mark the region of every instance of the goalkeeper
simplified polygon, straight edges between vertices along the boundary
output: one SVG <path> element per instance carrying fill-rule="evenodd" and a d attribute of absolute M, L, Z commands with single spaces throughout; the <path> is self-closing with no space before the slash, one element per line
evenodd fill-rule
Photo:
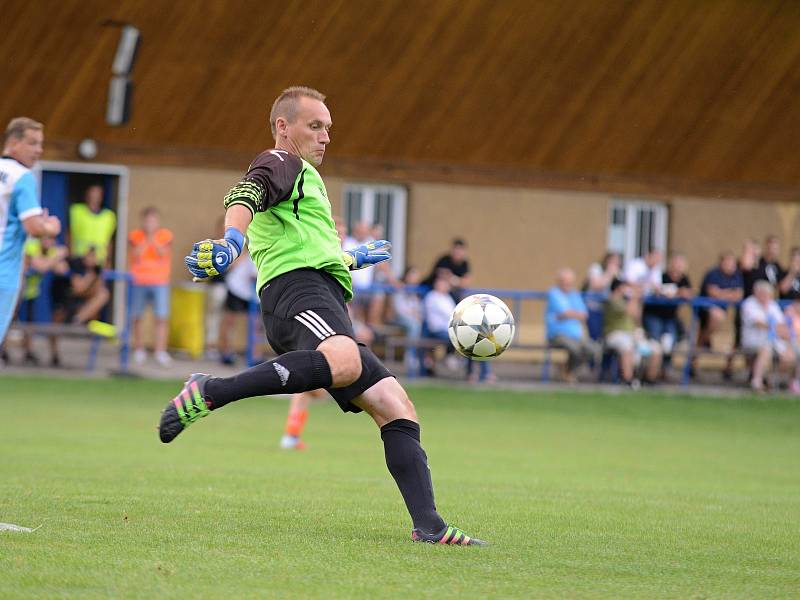
<path fill-rule="evenodd" d="M 412 540 L 455 545 L 480 545 L 484 543 L 445 523 L 436 510 L 427 457 L 420 444 L 420 431 L 414 406 L 399 383 L 367 347 L 357 344 L 345 304 L 353 297 L 350 272 L 390 259 L 390 244 L 383 240 L 367 243 L 343 254 L 337 235 L 325 186 L 316 169 L 322 162 L 332 122 L 322 94 L 310 88 L 294 87 L 286 89 L 274 102 L 269 119 L 276 147 L 255 158 L 243 179 L 224 197 L 226 231 L 223 239 L 198 241 L 185 261 L 196 281 L 222 274 L 240 254 L 247 234 L 249 252 L 258 269 L 257 286 L 267 338 L 279 356 L 226 379 L 193 373 L 177 396 L 165 406 L 159 428 L 161 440 L 167 444 L 194 421 L 236 400 L 256 396 L 326 389 L 344 412 L 368 412 L 380 429 L 387 464 L 413 520 Z"/>

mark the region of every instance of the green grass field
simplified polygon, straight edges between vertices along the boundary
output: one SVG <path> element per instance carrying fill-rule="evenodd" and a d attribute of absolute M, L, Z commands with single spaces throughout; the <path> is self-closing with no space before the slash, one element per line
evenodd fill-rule
<path fill-rule="evenodd" d="M 170 382 L 27 379 L 0 378 L 0 522 L 43 527 L 32 534 L 0 532 L 0 598 L 259 598 L 447 597 L 459 595 L 494 598 L 800 598 L 800 403 L 790 400 L 690 398 L 643 394 L 604 395 L 411 388 L 423 423 L 423 441 L 430 458 L 439 507 L 445 518 L 493 544 L 490 548 L 458 548 L 411 544 L 405 507 L 384 465 L 381 440 L 368 416 L 342 415 L 332 403 L 314 405 L 306 435 L 309 451 L 290 454 L 277 449 L 287 402 L 274 399 L 248 399 L 216 412 L 166 447 L 158 441 L 155 429 L 161 407 L 178 389 Z"/>

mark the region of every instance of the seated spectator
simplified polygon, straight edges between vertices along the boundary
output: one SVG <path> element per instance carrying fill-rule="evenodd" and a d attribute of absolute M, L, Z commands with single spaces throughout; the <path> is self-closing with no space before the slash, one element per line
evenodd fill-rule
<path fill-rule="evenodd" d="M 110 299 L 110 295 L 102 276 L 102 267 L 98 262 L 94 248 L 92 246 L 83 257 L 72 257 L 68 258 L 69 270 L 69 275 L 55 276 L 51 288 L 53 312 L 53 321 L 59 323 L 69 322 L 76 324 L 84 324 L 91 320 L 99 318 L 100 312 Z M 61 362 L 58 351 L 57 342 L 51 339 L 53 366 L 59 366 Z"/>
<path fill-rule="evenodd" d="M 470 285 L 470 266 L 467 257 L 467 246 L 464 240 L 457 238 L 453 240 L 449 253 L 438 258 L 429 274 L 423 282 L 424 285 L 433 287 L 436 277 L 446 277 L 451 287 L 451 294 L 456 302 L 460 301 L 462 294 L 462 290 Z"/>
<path fill-rule="evenodd" d="M 796 358 L 796 367 L 793 380 L 790 385 L 790 391 L 795 394 L 800 394 L 800 359 L 800 329 L 800 295 L 794 297 L 792 303 L 787 306 L 784 312 L 788 329 L 789 339 Z"/>
<path fill-rule="evenodd" d="M 236 355 L 232 351 L 230 343 L 230 337 L 233 333 L 238 318 L 243 317 L 247 320 L 250 302 L 258 300 L 256 289 L 257 269 L 255 265 L 247 252 L 243 251 L 243 255 L 238 259 L 226 273 L 225 282 L 227 293 L 223 315 L 220 324 L 218 339 L 221 363 L 232 366 L 236 361 Z"/>
<path fill-rule="evenodd" d="M 624 274 L 624 279 L 629 285 L 637 287 L 641 293 L 641 296 L 646 296 L 657 292 L 661 285 L 662 281 L 662 269 L 661 264 L 663 256 L 660 250 L 656 249 L 651 249 L 642 257 L 632 259 L 625 267 Z"/>
<path fill-rule="evenodd" d="M 571 269 L 565 268 L 557 272 L 556 285 L 549 290 L 548 294 L 545 317 L 546 323 L 548 344 L 552 347 L 565 349 L 568 353 L 568 361 L 566 366 L 565 379 L 568 383 L 576 381 L 575 369 L 588 362 L 596 359 L 598 350 L 596 344 L 585 335 L 584 325 L 588 317 L 588 311 L 580 294 L 574 289 L 575 283 L 575 274 Z"/>
<path fill-rule="evenodd" d="M 67 275 L 69 271 L 69 265 L 67 261 L 68 250 L 65 246 L 58 244 L 54 238 L 30 238 L 25 245 L 25 270 L 27 274 L 18 313 L 19 320 L 25 322 L 35 322 L 35 304 L 41 295 L 44 278 L 47 273 L 53 273 L 62 277 Z M 31 335 L 24 331 L 22 341 L 24 352 L 23 363 L 35 366 L 39 364 L 39 358 L 33 353 Z M 58 366 L 58 354 L 53 350 L 57 345 L 56 339 L 53 335 L 50 342 L 51 348 L 51 366 Z"/>
<path fill-rule="evenodd" d="M 787 275 L 783 280 L 780 287 L 781 294 L 781 298 L 785 299 L 794 300 L 800 297 L 800 247 L 796 246 L 791 249 L 789 266 L 787 271 Z"/>
<path fill-rule="evenodd" d="M 736 258 L 732 252 L 726 251 L 720 257 L 718 266 L 708 271 L 703 280 L 700 292 L 701 296 L 730 303 L 735 303 L 741 301 L 743 296 L 743 277 L 737 266 Z M 710 349 L 712 334 L 718 331 L 725 319 L 730 308 L 729 306 L 712 306 L 714 307 L 699 309 L 700 325 L 697 341 L 697 347 Z"/>
<path fill-rule="evenodd" d="M 417 291 L 408 291 L 405 286 L 413 287 L 419 285 L 421 277 L 419 270 L 412 266 L 407 268 L 402 281 L 403 286 L 394 293 L 392 298 L 395 317 L 398 324 L 403 328 L 405 336 L 409 343 L 404 354 L 404 359 L 408 375 L 413 376 L 421 374 L 423 369 L 423 365 L 420 359 L 419 348 L 415 345 L 421 337 L 424 315 L 422 301 Z"/>
<path fill-rule="evenodd" d="M 642 313 L 643 327 L 649 338 L 660 343 L 663 357 L 663 369 L 668 368 L 671 364 L 673 346 L 682 335 L 683 327 L 677 315 L 679 304 L 646 304 Z M 689 299 L 693 296 L 690 281 L 687 275 L 687 262 L 684 256 L 680 254 L 674 254 L 669 259 L 667 269 L 663 274 L 661 284 L 653 296 L 656 300 Z"/>
<path fill-rule="evenodd" d="M 160 227 L 159 214 L 155 207 L 146 207 L 141 214 L 141 228 L 132 230 L 129 235 L 129 258 L 133 284 L 131 292 L 132 342 L 134 350 L 134 362 L 141 365 L 147 359 L 142 332 L 142 318 L 148 304 L 152 309 L 155 322 L 154 357 L 161 366 L 169 366 L 172 360 L 167 351 L 168 325 L 170 302 L 170 279 L 173 233 L 168 229 Z"/>
<path fill-rule="evenodd" d="M 581 291 L 587 292 L 605 297 L 609 292 L 611 284 L 620 274 L 622 259 L 618 253 L 607 252 L 600 263 L 594 263 L 589 267 L 586 280 Z M 588 312 L 587 327 L 590 339 L 601 340 L 603 331 L 603 300 L 589 297 L 586 301 Z"/>
<path fill-rule="evenodd" d="M 448 366 L 454 369 L 458 367 L 458 360 L 451 354 L 455 351 L 450 341 L 448 330 L 449 321 L 456 304 L 451 295 L 451 285 L 448 277 L 442 276 L 436 278 L 432 289 L 423 298 L 424 312 L 424 320 L 425 336 L 438 339 L 446 343 L 448 358 Z M 426 371 L 432 371 L 434 367 L 433 355 L 426 362 Z"/>
<path fill-rule="evenodd" d="M 622 380 L 626 385 L 637 386 L 639 381 L 635 378 L 635 369 L 643 360 L 645 368 L 645 380 L 654 383 L 659 375 L 661 364 L 660 344 L 647 339 L 637 327 L 641 314 L 641 306 L 640 287 L 631 286 L 620 280 L 615 280 L 612 284 L 610 294 L 605 306 L 604 319 L 605 346 L 619 355 Z"/>
<path fill-rule="evenodd" d="M 774 357 L 778 359 L 780 369 L 795 376 L 795 354 L 789 341 L 790 335 L 783 313 L 774 298 L 774 288 L 767 280 L 760 280 L 754 283 L 753 295 L 747 298 L 741 305 L 742 333 L 742 350 L 753 360 L 751 388 L 756 391 L 763 390 L 765 376 L 773 362 Z"/>

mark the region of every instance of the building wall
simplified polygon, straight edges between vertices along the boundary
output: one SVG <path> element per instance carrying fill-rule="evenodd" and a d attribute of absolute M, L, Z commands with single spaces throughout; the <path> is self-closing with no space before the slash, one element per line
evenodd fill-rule
<path fill-rule="evenodd" d="M 555 270 L 562 266 L 573 266 L 581 281 L 589 264 L 599 259 L 605 248 L 609 194 L 482 187 L 430 183 L 410 183 L 407 234 L 407 262 L 427 272 L 436 258 L 447 250 L 453 237 L 462 237 L 468 242 L 475 286 L 541 289 L 551 284 Z M 781 237 L 785 262 L 790 245 L 800 244 L 800 205 L 759 200 L 725 200 L 685 197 L 664 200 L 670 207 L 669 245 L 671 251 L 681 251 L 687 255 L 693 280 L 698 283 L 704 272 L 724 248 L 739 252 L 743 240 L 748 237 L 759 239 L 772 232 Z M 129 222 L 137 225 L 139 211 L 151 203 L 161 209 L 163 224 L 175 232 L 174 279 L 188 279 L 181 259 L 194 241 L 215 235 L 215 222 L 223 213 L 221 199 L 242 174 L 238 171 L 134 166 L 130 172 Z M 340 212 L 344 181 L 337 178 L 325 178 L 334 212 Z"/>

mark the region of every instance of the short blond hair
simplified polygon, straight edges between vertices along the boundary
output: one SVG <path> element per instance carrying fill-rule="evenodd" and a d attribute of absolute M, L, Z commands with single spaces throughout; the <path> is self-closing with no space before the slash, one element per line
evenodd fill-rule
<path fill-rule="evenodd" d="M 322 93 L 312 88 L 304 86 L 294 86 L 284 89 L 273 103 L 270 114 L 270 124 L 273 137 L 277 140 L 276 119 L 281 116 L 291 123 L 296 117 L 299 98 L 306 97 L 317 100 L 324 103 L 326 98 Z"/>
<path fill-rule="evenodd" d="M 44 128 L 43 124 L 27 117 L 17 117 L 12 119 L 11 119 L 5 131 L 4 138 L 4 144 L 8 142 L 12 137 L 19 140 L 23 138 L 27 130 L 36 130 L 40 131 Z"/>

